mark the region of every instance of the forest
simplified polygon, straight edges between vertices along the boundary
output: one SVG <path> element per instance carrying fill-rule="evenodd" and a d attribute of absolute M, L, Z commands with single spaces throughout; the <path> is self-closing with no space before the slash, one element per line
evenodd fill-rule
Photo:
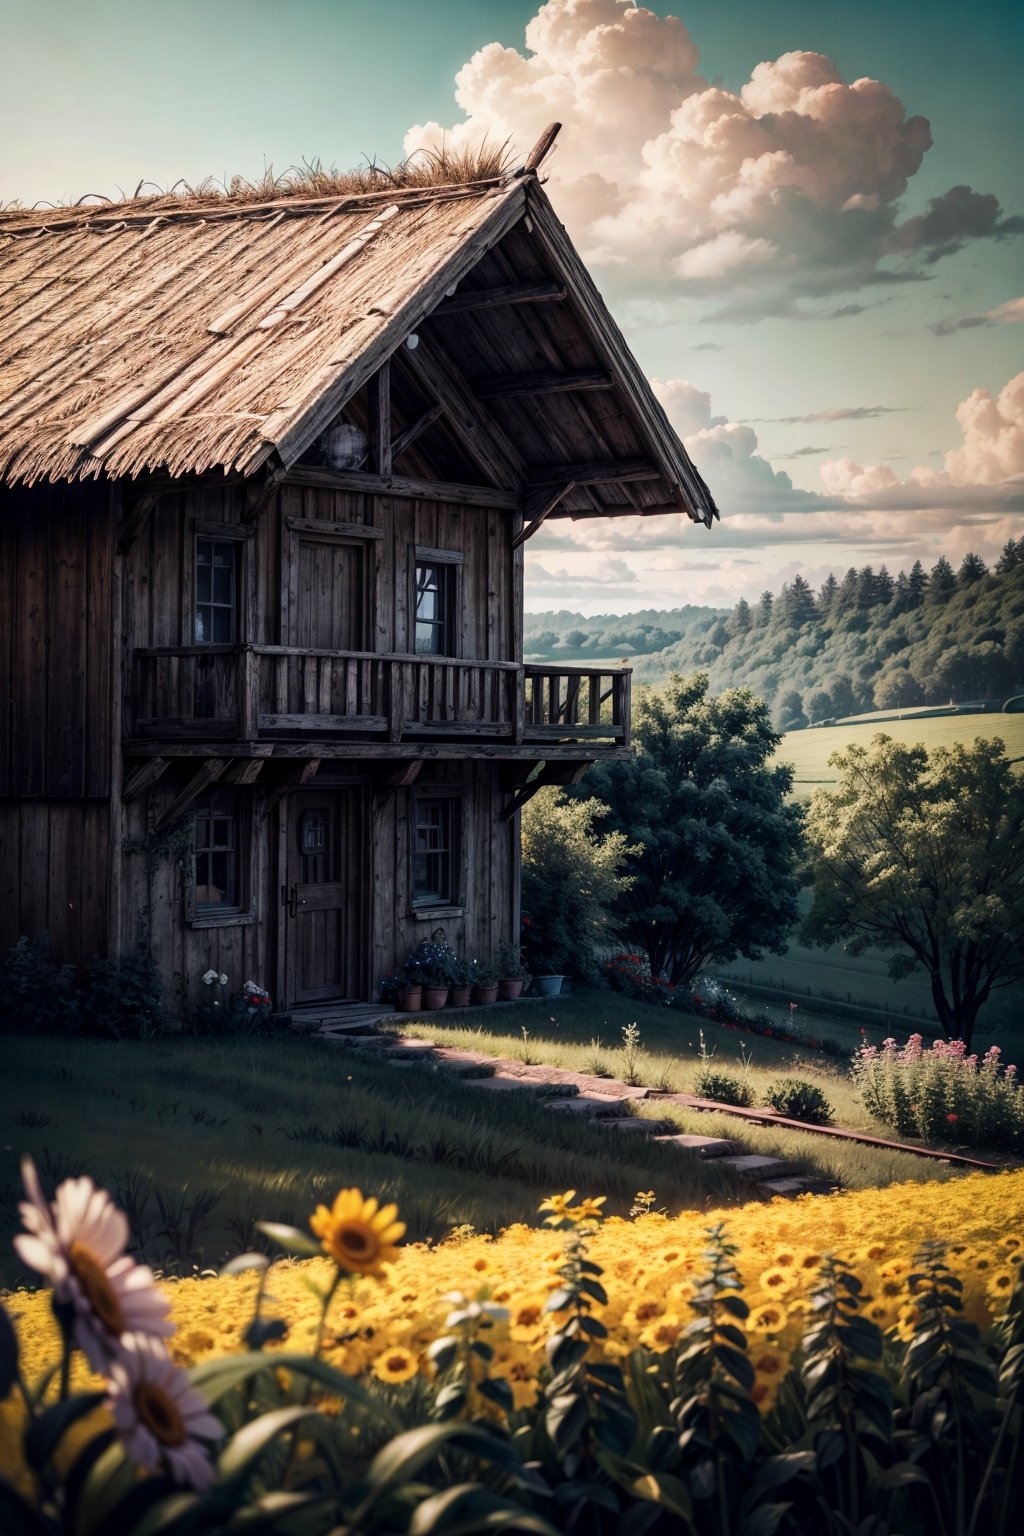
<path fill-rule="evenodd" d="M 657 684 L 673 672 L 707 671 L 714 692 L 735 686 L 747 686 L 769 703 L 776 727 L 784 731 L 871 711 L 1003 700 L 1024 690 L 1024 537 L 1008 541 L 991 571 L 977 554 L 968 553 L 956 568 L 942 555 L 927 573 L 920 561 L 893 576 L 885 567 L 850 568 L 841 579 L 831 574 L 816 593 L 799 573 L 776 594 L 766 590 L 754 606 L 742 598 L 731 611 L 685 606 L 675 610 L 587 617 L 566 611 L 527 614 L 524 638 L 526 653 L 542 658 L 571 656 L 631 660 L 638 681 Z"/>

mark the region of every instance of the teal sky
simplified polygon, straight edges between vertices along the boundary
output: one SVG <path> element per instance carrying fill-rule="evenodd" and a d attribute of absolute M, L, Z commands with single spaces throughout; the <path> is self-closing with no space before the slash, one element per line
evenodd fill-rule
<path fill-rule="evenodd" d="M 1003 238 L 965 238 L 956 252 L 919 261 L 914 282 L 879 282 L 796 302 L 796 313 L 742 314 L 716 291 L 680 286 L 634 262 L 589 260 L 649 375 L 683 381 L 710 395 L 710 419 L 752 425 L 757 450 L 714 482 L 716 444 L 701 463 L 723 506 L 723 523 L 708 540 L 678 541 L 678 570 L 660 589 L 659 601 L 721 601 L 801 565 L 813 575 L 868 558 L 896 565 L 916 553 L 960 548 L 965 487 L 980 464 L 986 513 L 975 542 L 992 545 L 1009 527 L 1024 535 L 1024 514 L 994 488 L 1024 471 L 1002 439 L 996 468 L 981 454 L 960 470 L 959 492 L 900 509 L 901 491 L 885 486 L 870 507 L 860 491 L 845 533 L 835 505 L 816 508 L 799 494 L 828 499 L 818 469 L 829 458 L 887 467 L 903 482 L 916 464 L 942 471 L 943 454 L 964 445 L 954 412 L 978 388 L 997 397 L 1024 366 L 1024 325 L 984 318 L 1024 296 L 1024 238 L 1010 230 Z M 461 122 L 454 77 L 477 50 L 492 42 L 527 54 L 523 31 L 539 6 L 510 0 L 163 0 L 0 0 L 5 87 L 0 104 L 0 201 L 68 200 L 92 191 L 112 195 L 147 180 L 160 185 L 278 169 L 315 157 L 343 168 L 372 155 L 395 162 L 411 124 Z M 678 16 L 700 52 L 699 72 L 711 85 L 737 93 L 759 64 L 795 50 L 827 55 L 847 83 L 867 75 L 901 100 L 906 115 L 928 118 L 933 144 L 892 206 L 905 221 L 958 185 L 998 199 L 1001 220 L 1024 214 L 1020 70 L 1024 60 L 1024 8 L 1005 4 L 897 6 L 893 4 L 720 1 L 651 6 L 658 17 Z M 552 538 L 548 550 L 538 539 L 530 606 L 641 607 L 649 600 L 650 544 L 595 553 Z M 570 206 L 584 128 L 561 147 L 550 189 L 556 205 Z M 792 507 L 776 477 L 757 533 L 758 485 L 772 469 L 793 481 Z M 813 422 L 776 419 L 856 409 L 859 416 Z M 586 0 L 598 22 L 616 9 L 615 0 Z M 1015 399 L 1004 404 L 1011 435 L 1019 428 Z M 586 251 L 584 232 L 567 213 L 570 229 Z"/>

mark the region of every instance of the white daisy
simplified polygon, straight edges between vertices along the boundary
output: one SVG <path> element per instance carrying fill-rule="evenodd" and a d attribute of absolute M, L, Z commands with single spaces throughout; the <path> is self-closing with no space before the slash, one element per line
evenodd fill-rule
<path fill-rule="evenodd" d="M 50 1280 L 57 1301 L 72 1305 L 75 1317 L 74 1338 L 94 1370 L 104 1371 L 109 1355 L 123 1334 L 133 1333 L 169 1336 L 174 1330 L 167 1318 L 169 1303 L 156 1287 L 151 1270 L 124 1253 L 129 1235 L 127 1219 L 104 1190 L 98 1189 L 87 1176 L 62 1182 L 51 1205 L 46 1202 L 32 1159 L 26 1157 L 21 1165 L 27 1199 L 18 1207 L 27 1233 L 16 1236 L 13 1244 L 23 1262 Z"/>
<path fill-rule="evenodd" d="M 172 1363 L 159 1342 L 142 1335 L 127 1335 L 107 1370 L 110 1389 L 108 1404 L 127 1455 L 140 1467 L 152 1472 L 162 1466 L 178 1482 L 200 1491 L 209 1487 L 215 1479 L 211 1443 L 223 1438 L 223 1425 L 210 1411 L 204 1396 L 189 1384 L 186 1372 Z"/>

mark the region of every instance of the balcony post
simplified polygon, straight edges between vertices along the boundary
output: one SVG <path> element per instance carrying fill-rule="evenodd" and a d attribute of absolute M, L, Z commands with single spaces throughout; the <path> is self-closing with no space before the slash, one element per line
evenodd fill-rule
<path fill-rule="evenodd" d="M 515 674 L 510 674 L 513 690 L 513 738 L 516 745 L 520 744 L 524 741 L 525 727 L 525 670 L 521 665 Z"/>
<path fill-rule="evenodd" d="M 259 669 L 253 647 L 247 644 L 240 647 L 238 679 L 239 734 L 241 739 L 247 741 L 255 741 L 258 731 Z"/>

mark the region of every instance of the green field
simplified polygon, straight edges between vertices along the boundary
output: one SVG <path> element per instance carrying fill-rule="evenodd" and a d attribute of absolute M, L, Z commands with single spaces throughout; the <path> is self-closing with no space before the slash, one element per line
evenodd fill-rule
<path fill-rule="evenodd" d="M 869 717 L 861 723 L 803 730 L 787 733 L 777 754 L 779 760 L 793 764 L 795 771 L 794 794 L 801 799 L 808 798 L 815 788 L 828 786 L 836 783 L 837 773 L 828 761 L 831 754 L 852 744 L 868 747 L 876 734 L 884 733 L 899 743 L 921 743 L 930 751 L 939 746 L 949 746 L 958 741 L 1003 739 L 1010 757 L 1024 756 L 1024 713 L 1002 714 L 977 714 L 968 715 L 891 718 L 884 721 Z"/>

